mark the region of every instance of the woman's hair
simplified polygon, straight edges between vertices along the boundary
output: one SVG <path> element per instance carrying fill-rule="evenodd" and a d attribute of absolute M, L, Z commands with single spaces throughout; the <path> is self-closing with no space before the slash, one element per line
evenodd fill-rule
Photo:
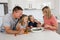
<path fill-rule="evenodd" d="M 29 21 L 31 21 L 30 17 L 32 17 L 32 15 L 29 15 L 28 18 Z"/>
<path fill-rule="evenodd" d="M 21 20 L 20 18 L 19 23 L 21 23 L 21 25 L 24 25 L 24 18 L 29 16 L 26 15 L 22 15 Z M 28 22 L 28 21 L 27 20 L 27 22 Z"/>
<path fill-rule="evenodd" d="M 48 19 L 51 18 L 51 11 L 49 7 L 47 6 L 46 6 L 42 8 L 42 11 L 44 11 L 44 9 L 48 9 L 46 11 L 46 15 Z"/>

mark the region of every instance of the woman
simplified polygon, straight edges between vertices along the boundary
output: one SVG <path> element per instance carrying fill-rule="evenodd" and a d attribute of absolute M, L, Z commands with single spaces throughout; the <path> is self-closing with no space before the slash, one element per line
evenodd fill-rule
<path fill-rule="evenodd" d="M 58 26 L 58 24 L 56 18 L 52 13 L 51 15 L 51 11 L 49 7 L 48 6 L 44 6 L 46 7 L 42 8 L 43 13 L 44 17 L 43 15 L 44 23 L 44 28 L 48 30 L 56 31 Z"/>

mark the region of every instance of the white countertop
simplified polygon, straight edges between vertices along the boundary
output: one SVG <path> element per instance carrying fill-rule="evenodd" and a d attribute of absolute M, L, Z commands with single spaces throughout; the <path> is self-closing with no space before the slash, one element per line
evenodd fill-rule
<path fill-rule="evenodd" d="M 60 35 L 55 32 L 49 31 L 36 31 L 38 32 L 33 32 L 28 34 L 18 35 L 17 36 L 11 35 L 8 34 L 0 33 L 0 40 L 60 40 Z"/>

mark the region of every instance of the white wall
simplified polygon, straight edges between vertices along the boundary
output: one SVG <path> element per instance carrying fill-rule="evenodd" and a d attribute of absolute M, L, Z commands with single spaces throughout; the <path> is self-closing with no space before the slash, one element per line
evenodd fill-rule
<path fill-rule="evenodd" d="M 53 3 L 53 4 L 50 5 L 54 6 L 54 3 L 54 1 L 50 0 L 37 0 L 39 1 L 35 0 L 31 2 L 26 1 L 28 0 L 8 0 L 9 11 L 10 10 L 12 10 L 14 6 L 18 5 L 22 7 L 23 9 L 27 7 L 28 8 L 29 3 L 32 3 L 32 7 L 36 7 L 37 8 L 42 7 L 38 5 L 41 5 L 42 3 L 46 3 L 46 5 L 48 1 L 49 2 Z M 51 7 L 53 8 L 55 7 Z M 43 6 L 44 5 L 42 5 L 42 6 Z"/>
<path fill-rule="evenodd" d="M 60 0 L 59 1 L 59 18 L 60 16 Z"/>
<path fill-rule="evenodd" d="M 55 7 L 53 11 L 53 13 L 56 17 L 57 15 L 57 17 L 60 21 L 60 16 L 59 9 L 60 11 L 59 7 L 60 9 L 59 4 L 59 0 L 54 0 L 54 7 Z M 52 4 L 53 4 L 53 3 L 52 2 Z"/>

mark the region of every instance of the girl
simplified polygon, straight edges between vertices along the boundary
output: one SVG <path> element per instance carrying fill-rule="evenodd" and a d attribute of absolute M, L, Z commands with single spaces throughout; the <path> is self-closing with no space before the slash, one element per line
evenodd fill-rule
<path fill-rule="evenodd" d="M 56 19 L 54 15 L 50 13 L 52 12 L 51 11 L 49 7 L 48 6 L 44 6 L 46 7 L 42 8 L 43 13 L 44 17 L 43 15 L 44 23 L 44 28 L 50 30 L 54 30 L 52 31 L 57 30 L 58 24 Z"/>
<path fill-rule="evenodd" d="M 17 25 L 17 27 L 20 27 L 20 34 L 22 34 L 26 31 L 28 24 L 28 16 L 27 15 L 23 15 L 19 21 Z"/>
<path fill-rule="evenodd" d="M 29 15 L 28 18 L 29 18 L 29 22 L 28 25 L 30 28 L 35 27 L 40 27 L 41 25 L 41 23 L 39 21 L 35 20 L 33 16 L 31 15 Z"/>

